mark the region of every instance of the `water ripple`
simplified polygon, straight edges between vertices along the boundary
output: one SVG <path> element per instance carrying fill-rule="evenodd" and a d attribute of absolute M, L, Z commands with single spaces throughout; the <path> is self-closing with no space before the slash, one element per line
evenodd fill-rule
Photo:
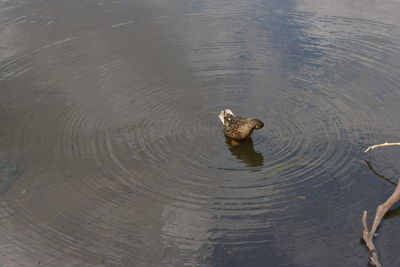
<path fill-rule="evenodd" d="M 203 262 L 203 254 L 210 258 L 219 245 L 246 247 L 271 245 L 273 255 L 291 250 L 279 240 L 307 242 L 321 237 L 326 239 L 342 233 L 346 214 L 358 212 L 365 198 L 348 196 L 359 191 L 357 183 L 362 148 L 381 139 L 395 138 L 399 130 L 398 89 L 400 69 L 398 47 L 400 40 L 396 26 L 366 20 L 337 17 L 318 17 L 315 13 L 265 9 L 240 0 L 231 5 L 208 2 L 191 10 L 179 9 L 173 17 L 166 11 L 154 15 L 151 10 L 164 4 L 154 1 L 139 5 L 146 17 L 137 12 L 135 17 L 123 12 L 113 1 L 102 11 L 103 1 L 95 11 L 103 15 L 112 7 L 122 14 L 119 18 L 106 17 L 97 27 L 92 23 L 84 24 L 84 30 L 73 35 L 68 27 L 68 35 L 24 49 L 16 50 L 0 61 L 0 110 L 6 111 L 0 122 L 8 127 L 0 137 L 0 145 L 4 145 L 4 154 L 24 163 L 31 170 L 0 200 L 0 228 L 2 256 L 14 263 L 5 253 L 26 257 L 26 262 L 31 262 L 37 249 L 52 264 L 71 262 L 98 263 L 104 256 L 111 263 L 129 265 L 132 261 L 150 265 L 154 250 L 166 253 L 165 263 L 176 255 L 198 255 L 200 259 L 187 259 L 195 265 Z M 236 113 L 264 120 L 265 128 L 254 132 L 252 140 L 233 147 L 224 136 L 218 114 L 222 108 L 230 108 Z M 334 212 L 336 220 L 326 221 L 328 210 Z M 0 21 L 0 25 L 22 20 L 22 15 L 15 20 Z M 398 171 L 389 168 L 386 175 L 395 176 Z M 76 29 L 71 19 L 65 26 Z M 209 29 L 210 21 L 214 22 L 215 32 Z"/>

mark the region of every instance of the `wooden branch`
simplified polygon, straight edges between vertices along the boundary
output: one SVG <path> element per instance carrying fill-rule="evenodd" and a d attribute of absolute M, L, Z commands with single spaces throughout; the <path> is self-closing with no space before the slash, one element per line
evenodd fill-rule
<path fill-rule="evenodd" d="M 367 148 L 364 152 L 368 152 L 374 149 L 379 147 L 390 146 L 400 146 L 400 143 L 392 143 L 384 142 L 386 143 L 374 145 Z"/>
<path fill-rule="evenodd" d="M 377 229 L 381 222 L 386 212 L 395 204 L 400 200 L 400 179 L 394 191 L 390 197 L 382 204 L 378 206 L 376 212 L 371 231 L 368 230 L 367 221 L 367 211 L 364 211 L 362 218 L 363 230 L 363 236 L 362 238 L 370 254 L 369 262 L 371 266 L 378 267 L 382 267 L 379 261 L 377 251 L 373 239 Z"/>
<path fill-rule="evenodd" d="M 362 218 L 363 230 L 362 240 L 364 241 L 370 255 L 369 260 L 369 264 L 374 267 L 383 267 L 379 261 L 378 255 L 375 244 L 374 245 L 373 239 L 378 228 L 384 216 L 389 209 L 400 200 L 400 178 L 394 191 L 390 197 L 382 204 L 377 207 L 375 217 L 372 226 L 371 231 L 369 231 L 367 223 L 367 211 L 364 211 Z M 380 147 L 391 146 L 400 146 L 400 143 L 392 143 L 384 142 L 386 143 L 374 145 L 367 148 L 364 152 L 369 152 L 376 148 Z M 369 161 L 366 161 L 371 170 L 374 171 L 371 165 L 370 167 Z"/>
<path fill-rule="evenodd" d="M 372 228 L 371 227 L 371 232 L 374 236 L 377 228 L 386 212 L 395 204 L 399 201 L 400 201 L 400 180 L 399 178 L 399 182 L 391 196 L 386 200 L 386 202 L 378 206 Z"/>
<path fill-rule="evenodd" d="M 382 267 L 382 266 L 379 261 L 377 251 L 375 245 L 373 241 L 373 235 L 369 232 L 367 224 L 367 211 L 364 211 L 362 218 L 363 230 L 363 234 L 362 239 L 370 254 L 370 256 L 369 261 L 370 265 L 378 267 Z"/>

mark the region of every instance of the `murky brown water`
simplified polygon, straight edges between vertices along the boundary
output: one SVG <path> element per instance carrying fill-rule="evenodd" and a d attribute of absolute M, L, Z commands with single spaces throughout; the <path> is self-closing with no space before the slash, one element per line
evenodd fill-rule
<path fill-rule="evenodd" d="M 0 262 L 3 266 L 132 266 L 367 266 L 367 253 L 359 242 L 361 230 L 360 220 L 363 209 L 372 210 L 390 194 L 394 187 L 382 177 L 396 182 L 399 172 L 398 160 L 400 152 L 397 148 L 372 153 L 372 165 L 383 177 L 374 174 L 364 161 L 363 149 L 374 143 L 400 140 L 400 5 L 393 1 L 378 4 L 362 1 L 253 1 L 163 1 L 159 0 L 133 1 L 45 1 L 2 0 L 0 4 Z M 231 108 L 235 113 L 260 118 L 266 126 L 253 134 L 253 140 L 232 148 L 225 140 L 217 114 L 224 108 Z M 393 212 L 381 228 L 377 242 L 384 266 L 397 266 L 400 261 L 398 254 L 400 218 Z"/>

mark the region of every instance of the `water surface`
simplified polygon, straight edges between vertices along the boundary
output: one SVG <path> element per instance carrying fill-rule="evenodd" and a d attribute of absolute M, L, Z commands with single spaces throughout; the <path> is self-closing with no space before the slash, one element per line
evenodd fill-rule
<path fill-rule="evenodd" d="M 319 0 L 307 1 L 182 1 L 178 0 L 26 1 L 0 1 L 0 160 L 24 168 L 18 177 L 5 174 L 12 184 L 0 194 L 0 263 L 6 266 L 202 266 L 367 266 L 367 251 L 359 244 L 362 210 L 373 211 L 391 192 L 399 174 L 398 160 L 400 152 L 397 148 L 374 151 L 370 158 L 375 174 L 367 165 L 362 151 L 370 145 L 387 141 L 399 141 L 400 123 L 400 5 L 394 0 L 379 4 L 357 0 L 328 2 Z M 236 113 L 261 119 L 266 127 L 253 133 L 253 140 L 232 147 L 222 133 L 218 112 L 228 107 Z M 377 243 L 384 266 L 397 266 L 400 260 L 398 256 L 400 219 L 393 212 L 381 228 Z"/>

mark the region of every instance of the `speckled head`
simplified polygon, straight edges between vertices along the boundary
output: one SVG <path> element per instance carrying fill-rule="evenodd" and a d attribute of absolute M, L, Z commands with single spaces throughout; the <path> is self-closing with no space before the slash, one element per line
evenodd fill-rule
<path fill-rule="evenodd" d="M 233 115 L 233 113 L 230 109 L 227 109 L 223 110 L 220 112 L 219 117 L 223 124 L 224 124 L 224 122 L 225 118 L 228 114 Z"/>

